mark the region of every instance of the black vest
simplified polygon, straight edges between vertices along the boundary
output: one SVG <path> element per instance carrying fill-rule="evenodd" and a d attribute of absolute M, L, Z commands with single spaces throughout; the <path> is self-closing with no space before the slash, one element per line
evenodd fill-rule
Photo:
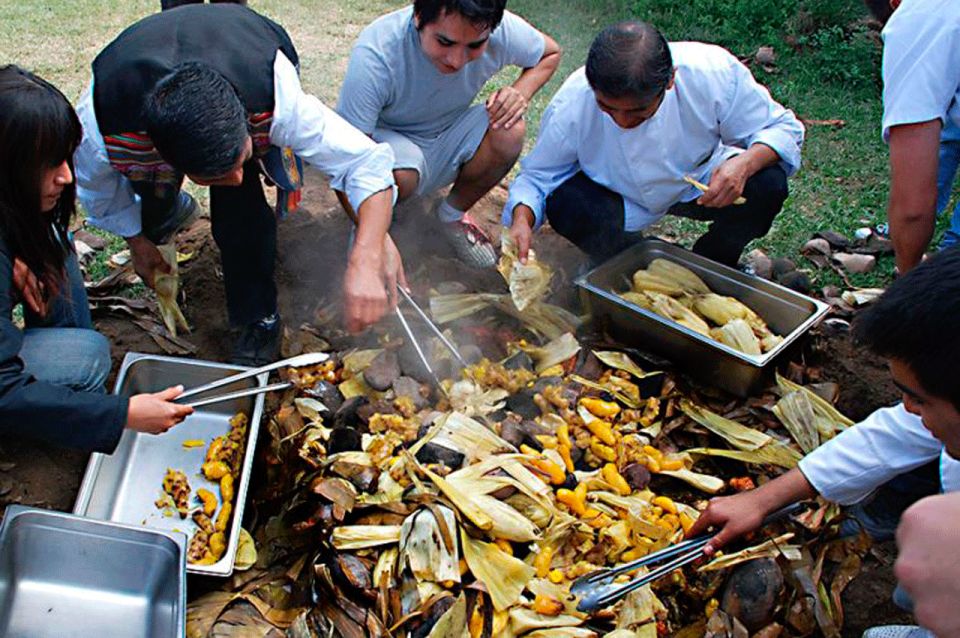
<path fill-rule="evenodd" d="M 96 57 L 93 63 L 94 83 L 94 107 L 101 134 L 106 135 L 144 131 L 142 116 L 144 101 L 157 82 L 180 64 L 191 62 L 203 63 L 222 74 L 238 91 L 248 113 L 271 113 L 274 108 L 273 65 L 278 48 L 296 66 L 299 62 L 297 53 L 286 31 L 279 25 L 244 6 L 216 3 L 187 5 L 148 16 L 126 29 Z"/>

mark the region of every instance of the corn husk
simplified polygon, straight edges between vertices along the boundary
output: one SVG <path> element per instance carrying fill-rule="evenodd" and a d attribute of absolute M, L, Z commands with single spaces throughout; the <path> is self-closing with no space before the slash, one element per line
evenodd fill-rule
<path fill-rule="evenodd" d="M 345 355 L 342 360 L 344 369 L 348 376 L 353 376 L 358 375 L 366 369 L 378 355 L 382 353 L 384 349 L 368 349 L 364 350 L 355 350 Z"/>
<path fill-rule="evenodd" d="M 700 490 L 710 494 L 714 494 L 722 490 L 725 484 L 723 480 L 717 477 L 692 471 L 688 469 L 681 469 L 673 471 L 662 471 L 658 474 L 664 476 L 670 476 L 679 479 Z"/>
<path fill-rule="evenodd" d="M 753 329 L 742 319 L 733 319 L 718 329 L 710 332 L 713 337 L 721 343 L 746 354 L 757 356 L 762 355 L 762 350 L 760 341 L 754 333 Z"/>
<path fill-rule="evenodd" d="M 535 252 L 531 249 L 528 253 L 527 264 L 522 264 L 519 259 L 517 246 L 510 236 L 509 231 L 505 228 L 501 234 L 501 256 L 498 266 L 498 270 L 508 284 L 511 298 L 517 310 L 523 312 L 533 303 L 543 298 L 548 291 L 553 272 L 547 265 L 537 260 Z"/>
<path fill-rule="evenodd" d="M 517 309 L 510 295 L 501 295 L 485 293 L 465 293 L 450 295 L 433 295 L 430 300 L 430 311 L 434 321 L 439 324 L 444 324 L 473 315 L 487 308 L 495 308 L 521 321 L 527 329 L 539 336 L 549 339 L 555 339 L 567 332 L 574 332 L 581 322 L 577 316 L 558 306 L 538 301 L 530 304 L 522 312 Z"/>
<path fill-rule="evenodd" d="M 453 384 L 447 393 L 450 403 L 453 408 L 469 417 L 476 416 L 484 416 L 505 407 L 504 399 L 509 396 L 509 392 L 500 388 L 493 388 L 485 390 L 471 380 L 463 379 Z"/>
<path fill-rule="evenodd" d="M 549 616 L 538 613 L 529 608 L 518 607 L 510 610 L 510 629 L 516 636 L 525 635 L 536 630 L 541 630 L 547 633 L 541 635 L 552 635 L 558 628 L 569 627 L 575 627 L 583 624 L 583 620 L 577 616 L 566 614 L 561 614 L 557 616 Z"/>
<path fill-rule="evenodd" d="M 540 347 L 526 347 L 522 348 L 535 362 L 535 370 L 538 374 L 556 365 L 563 363 L 577 354 L 582 347 L 572 333 L 568 332 Z"/>
<path fill-rule="evenodd" d="M 733 450 L 710 448 L 694 448 L 686 450 L 688 454 L 720 457 L 732 459 L 751 464 L 774 465 L 789 469 L 796 467 L 802 456 L 798 451 L 780 442 L 774 442 L 755 450 Z"/>
<path fill-rule="evenodd" d="M 502 538 L 517 542 L 527 542 L 534 541 L 540 538 L 540 532 L 536 525 L 522 514 L 506 503 L 488 494 L 506 486 L 514 486 L 514 482 L 510 479 L 476 479 L 454 478 L 448 477 L 448 483 L 461 492 L 468 495 L 475 506 L 488 515 L 492 522 L 492 526 L 486 531 L 491 538 Z"/>
<path fill-rule="evenodd" d="M 461 593 L 457 598 L 453 605 L 438 619 L 427 636 L 427 638 L 466 638 L 470 636 L 467 626 L 468 620 L 468 614 L 467 603 L 465 595 Z"/>
<path fill-rule="evenodd" d="M 629 291 L 619 294 L 619 296 L 623 299 L 641 308 L 648 310 L 652 310 L 652 301 L 647 295 L 641 292 Z"/>
<path fill-rule="evenodd" d="M 674 281 L 668 278 L 654 274 L 644 269 L 636 271 L 632 277 L 632 282 L 633 290 L 638 293 L 655 292 L 675 297 L 682 295 L 684 293 L 684 289 Z"/>
<path fill-rule="evenodd" d="M 153 287 L 157 296 L 158 308 L 165 326 L 170 334 L 176 337 L 180 328 L 189 333 L 190 328 L 180 308 L 177 300 L 179 288 L 178 262 L 175 244 L 170 243 L 156 247 L 171 270 L 166 273 L 157 271 L 154 276 Z"/>
<path fill-rule="evenodd" d="M 798 391 L 804 393 L 812 403 L 814 411 L 817 416 L 826 420 L 833 424 L 836 430 L 840 431 L 854 425 L 854 421 L 848 418 L 841 413 L 829 402 L 808 388 L 793 382 L 777 374 L 776 381 L 779 389 L 782 394 L 784 393 Z"/>
<path fill-rule="evenodd" d="M 524 634 L 524 638 L 595 638 L 599 635 L 595 631 L 582 627 L 553 627 L 548 629 L 543 629 L 537 630 Z"/>
<path fill-rule="evenodd" d="M 256 563 L 258 556 L 254 540 L 248 531 L 244 528 L 240 528 L 239 537 L 234 566 L 236 570 L 241 571 L 249 570 Z"/>
<path fill-rule="evenodd" d="M 629 373 L 638 379 L 642 379 L 663 373 L 658 371 L 646 372 L 641 368 L 625 353 L 617 351 L 598 351 L 594 350 L 593 353 L 602 363 L 612 368 L 625 371 Z"/>
<path fill-rule="evenodd" d="M 454 512 L 443 506 L 437 506 L 431 509 L 422 508 L 406 518 L 401 526 L 399 553 L 400 557 L 399 565 L 401 570 L 409 567 L 410 571 L 418 581 L 445 582 L 460 582 L 459 559 L 459 551 L 455 536 L 458 529 Z M 438 515 L 443 518 L 442 522 L 438 519 Z"/>
<path fill-rule="evenodd" d="M 493 528 L 494 523 L 490 516 L 477 504 L 470 494 L 465 493 L 449 482 L 425 467 L 420 467 L 422 471 L 457 508 L 466 517 L 481 530 L 488 531 Z M 408 454 L 406 458 L 411 459 L 412 455 Z"/>
<path fill-rule="evenodd" d="M 485 585 L 496 610 L 501 611 L 508 609 L 518 602 L 523 590 L 536 573 L 534 568 L 502 551 L 497 545 L 477 540 L 469 536 L 465 531 L 461 530 L 461 540 L 466 563 L 475 577 Z"/>
<path fill-rule="evenodd" d="M 870 304 L 877 300 L 886 290 L 878 288 L 867 288 L 865 289 L 854 289 L 843 292 L 841 296 L 842 300 L 851 306 L 858 307 Z"/>
<path fill-rule="evenodd" d="M 756 450 L 772 442 L 773 438 L 757 430 L 740 424 L 715 413 L 684 398 L 680 403 L 681 410 L 692 419 L 713 433 L 722 438 L 739 450 Z"/>
<path fill-rule="evenodd" d="M 788 545 L 787 542 L 794 537 L 794 533 L 787 533 L 754 546 L 749 547 L 734 553 L 720 556 L 697 570 L 702 572 L 714 571 L 731 567 L 742 563 L 761 558 L 775 558 L 783 555 L 788 561 L 795 561 L 801 558 L 799 545 Z"/>
<path fill-rule="evenodd" d="M 415 455 L 426 443 L 433 443 L 464 453 L 467 465 L 501 453 L 516 453 L 516 448 L 477 421 L 459 412 L 452 412 L 439 418 L 432 428 L 411 447 L 411 452 Z"/>
<path fill-rule="evenodd" d="M 647 270 L 651 273 L 665 278 L 675 282 L 686 292 L 690 294 L 705 294 L 711 292 L 709 288 L 703 280 L 689 269 L 674 262 L 663 258 L 656 258 L 648 265 Z"/>
<path fill-rule="evenodd" d="M 400 539 L 401 525 L 354 525 L 352 526 L 342 526 L 335 528 L 332 533 L 332 543 L 335 549 L 342 550 L 354 550 L 398 543 Z"/>
<path fill-rule="evenodd" d="M 381 551 L 373 571 L 373 586 L 380 587 L 385 581 L 388 586 L 392 584 L 394 571 L 399 560 L 399 549 L 396 547 L 389 547 Z"/>
<path fill-rule="evenodd" d="M 645 293 L 652 299 L 652 311 L 689 329 L 708 337 L 711 337 L 709 325 L 694 312 L 673 298 L 663 294 L 653 292 Z"/>
<path fill-rule="evenodd" d="M 646 585 L 628 594 L 625 598 L 620 609 L 617 620 L 617 629 L 637 630 L 642 627 L 651 623 L 655 625 L 658 615 L 666 616 L 667 611 L 663 604 L 654 593 L 650 585 Z"/>
<path fill-rule="evenodd" d="M 773 408 L 775 414 L 804 452 L 809 454 L 820 445 L 820 435 L 817 425 L 812 403 L 809 397 L 802 392 L 796 391 L 787 394 L 781 398 Z"/>
<path fill-rule="evenodd" d="M 736 319 L 747 320 L 760 319 L 754 311 L 738 300 L 732 297 L 719 295 L 713 292 L 697 296 L 694 302 L 694 309 L 705 318 L 719 326 L 723 326 Z"/>

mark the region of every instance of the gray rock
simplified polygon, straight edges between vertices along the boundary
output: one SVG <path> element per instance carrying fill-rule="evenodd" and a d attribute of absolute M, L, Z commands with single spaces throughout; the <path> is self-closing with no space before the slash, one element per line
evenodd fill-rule
<path fill-rule="evenodd" d="M 850 239 L 839 233 L 832 231 L 821 231 L 816 233 L 815 237 L 822 238 L 829 242 L 830 246 L 835 249 L 844 249 L 850 245 Z"/>
<path fill-rule="evenodd" d="M 503 364 L 505 368 L 511 370 L 524 369 L 532 371 L 534 368 L 534 363 L 531 357 L 525 352 L 519 351 L 506 359 Z"/>
<path fill-rule="evenodd" d="M 728 614 L 738 619 L 751 632 L 757 631 L 772 621 L 780 593 L 784 585 L 784 579 L 780 568 L 775 559 L 765 558 L 744 563 L 734 568 L 723 589 L 720 608 Z"/>
<path fill-rule="evenodd" d="M 397 354 L 391 350 L 385 350 L 377 355 L 363 373 L 364 379 L 369 386 L 375 390 L 382 392 L 390 388 L 395 380 L 401 375 L 400 365 Z"/>
<path fill-rule="evenodd" d="M 805 254 L 816 254 L 828 256 L 833 252 L 829 241 L 823 238 L 817 237 L 806 242 L 800 251 Z"/>
<path fill-rule="evenodd" d="M 765 252 L 759 249 L 754 249 L 745 256 L 745 263 L 755 276 L 767 279 L 772 278 L 773 268 L 773 261 L 767 256 Z"/>
<path fill-rule="evenodd" d="M 876 265 L 876 257 L 872 255 L 841 253 L 835 253 L 832 258 L 839 263 L 847 272 L 863 274 L 872 271 Z"/>
<path fill-rule="evenodd" d="M 468 364 L 472 365 L 481 361 L 484 357 L 483 353 L 480 348 L 475 345 L 469 344 L 458 347 L 462 357 Z"/>
<path fill-rule="evenodd" d="M 806 295 L 810 292 L 812 284 L 807 274 L 799 271 L 793 271 L 784 274 L 777 280 L 781 285 Z"/>
<path fill-rule="evenodd" d="M 430 393 L 425 393 L 423 385 L 418 381 L 410 377 L 401 376 L 394 380 L 392 387 L 397 397 L 404 396 L 408 397 L 413 401 L 414 405 L 418 410 L 427 406 L 427 400 L 426 396 Z"/>
<path fill-rule="evenodd" d="M 772 261 L 772 273 L 775 278 L 779 278 L 785 274 L 796 270 L 796 265 L 792 260 L 785 258 L 777 258 Z"/>
<path fill-rule="evenodd" d="M 533 401 L 534 392 L 529 389 L 526 389 L 516 394 L 512 395 L 506 399 L 506 408 L 510 411 L 515 413 L 521 417 L 527 419 L 533 419 L 540 415 L 540 410 Z"/>
<path fill-rule="evenodd" d="M 760 46 L 754 56 L 756 62 L 764 66 L 770 66 L 776 64 L 776 55 L 773 47 L 767 46 Z"/>

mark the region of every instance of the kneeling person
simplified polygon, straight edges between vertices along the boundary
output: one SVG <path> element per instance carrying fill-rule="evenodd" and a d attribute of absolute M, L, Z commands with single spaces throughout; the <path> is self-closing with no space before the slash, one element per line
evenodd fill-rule
<path fill-rule="evenodd" d="M 503 216 L 525 259 L 533 230 L 548 220 L 553 228 L 597 261 L 603 261 L 640 238 L 640 231 L 669 214 L 713 222 L 708 230 L 696 243 L 693 251 L 722 263 L 735 266 L 746 243 L 767 233 L 787 196 L 787 177 L 799 168 L 804 129 L 793 113 L 774 101 L 739 60 L 721 47 L 695 42 L 667 43 L 661 33 L 647 23 L 628 21 L 604 29 L 592 44 L 585 67 L 572 74 L 551 101 L 543 116 L 536 148 L 521 162 L 521 173 L 512 185 Z M 703 194 L 683 178 L 688 177 L 710 186 Z"/>
<path fill-rule="evenodd" d="M 477 267 L 492 266 L 496 256 L 489 239 L 464 214 L 509 172 L 522 150 L 525 133 L 523 117 L 530 99 L 549 80 L 559 63 L 560 51 L 556 42 L 504 8 L 507 0 L 415 0 L 413 5 L 380 17 L 363 31 L 353 49 L 337 107 L 344 118 L 376 141 L 390 143 L 395 155 L 394 172 L 401 200 L 414 194 L 427 195 L 453 182 L 453 188 L 437 209 L 447 235 L 462 260 Z M 495 92 L 484 105 L 471 105 L 484 85 L 497 72 L 511 64 L 524 69 L 514 83 Z"/>

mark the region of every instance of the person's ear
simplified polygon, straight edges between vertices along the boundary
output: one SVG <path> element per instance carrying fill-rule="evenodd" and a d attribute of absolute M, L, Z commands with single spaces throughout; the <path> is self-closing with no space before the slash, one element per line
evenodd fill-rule
<path fill-rule="evenodd" d="M 670 79 L 666 87 L 665 91 L 673 88 L 675 83 L 675 79 L 676 67 L 673 67 Z"/>

